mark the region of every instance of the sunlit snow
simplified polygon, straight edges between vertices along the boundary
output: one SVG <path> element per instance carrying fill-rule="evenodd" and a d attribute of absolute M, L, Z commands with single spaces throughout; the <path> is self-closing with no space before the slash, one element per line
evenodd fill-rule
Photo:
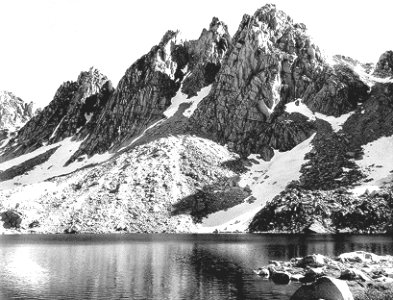
<path fill-rule="evenodd" d="M 197 94 L 197 96 L 192 97 L 188 99 L 187 98 L 188 96 L 181 91 L 181 86 L 179 89 L 176 95 L 172 98 L 171 103 L 171 104 L 164 113 L 164 115 L 168 118 L 172 117 L 178 110 L 180 105 L 184 103 L 191 103 L 191 105 L 188 109 L 184 111 L 183 115 L 189 118 L 194 112 L 200 102 L 210 93 L 212 86 L 213 85 L 209 85 L 209 86 L 202 88 Z"/>
<path fill-rule="evenodd" d="M 315 121 L 316 119 L 320 119 L 325 121 L 329 123 L 331 126 L 334 132 L 337 132 L 341 130 L 343 125 L 354 112 L 349 112 L 351 113 L 344 114 L 337 118 L 333 116 L 327 116 L 318 112 L 314 113 L 303 103 L 301 99 L 296 99 L 298 100 L 286 104 L 285 111 L 291 114 L 292 113 L 299 113 L 305 116 L 311 121 Z"/>
<path fill-rule="evenodd" d="M 241 176 L 241 180 L 239 184 L 244 187 L 248 185 L 251 188 L 252 194 L 257 200 L 252 203 L 245 202 L 229 209 L 225 211 L 221 211 L 212 214 L 207 217 L 199 228 L 199 232 L 212 232 L 216 229 L 220 231 L 246 231 L 250 222 L 255 215 L 266 203 L 280 193 L 291 181 L 299 179 L 301 175 L 300 171 L 301 167 L 305 162 L 304 156 L 313 149 L 311 143 L 315 134 L 289 151 L 285 152 L 281 152 L 275 151 L 275 154 L 271 161 L 267 162 L 261 159 L 258 159 L 256 155 L 252 155 L 248 158 L 258 161 L 252 165 L 247 173 Z"/>
<path fill-rule="evenodd" d="M 364 155 L 362 160 L 355 161 L 363 172 L 367 175 L 366 182 L 352 190 L 353 193 L 358 195 L 363 193 L 367 190 L 370 192 L 376 190 L 388 183 L 391 183 L 393 179 L 393 150 L 393 136 L 383 137 L 379 139 L 369 143 L 363 146 Z"/>
<path fill-rule="evenodd" d="M 91 158 L 73 162 L 67 166 L 64 165 L 79 148 L 82 141 L 72 141 L 71 138 L 67 138 L 62 141 L 51 145 L 42 147 L 30 153 L 18 157 L 0 164 L 0 171 L 3 171 L 7 169 L 21 164 L 26 161 L 46 152 L 47 151 L 54 148 L 59 147 L 50 157 L 46 162 L 36 166 L 31 170 L 10 180 L 0 182 L 0 190 L 13 188 L 17 185 L 34 184 L 56 176 L 67 174 L 76 170 L 86 165 L 102 162 L 110 158 L 113 155 L 109 154 L 95 155 Z"/>

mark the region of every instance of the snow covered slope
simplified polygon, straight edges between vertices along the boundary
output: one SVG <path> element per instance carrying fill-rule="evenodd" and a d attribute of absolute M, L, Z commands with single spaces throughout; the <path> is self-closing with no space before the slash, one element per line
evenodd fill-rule
<path fill-rule="evenodd" d="M 252 219 L 265 203 L 270 200 L 284 189 L 291 181 L 299 179 L 301 174 L 300 169 L 305 161 L 305 155 L 312 150 L 311 142 L 314 137 L 314 135 L 288 152 L 280 152 L 276 151 L 272 160 L 267 162 L 257 158 L 257 155 L 252 155 L 248 158 L 254 162 L 249 171 L 241 176 L 240 185 L 251 187 L 252 195 L 257 199 L 252 203 L 245 202 L 229 209 L 225 211 L 221 211 L 210 215 L 203 222 L 199 228 L 199 232 L 212 232 L 217 229 L 221 232 L 231 232 L 238 231 L 243 232 L 247 230 L 248 226 Z"/>
<path fill-rule="evenodd" d="M 360 185 L 352 190 L 354 194 L 358 195 L 363 194 L 367 189 L 369 192 L 381 190 L 379 189 L 393 182 L 393 136 L 386 137 L 386 136 L 378 139 L 363 146 L 364 155 L 362 159 L 355 161 L 367 176 Z"/>
<path fill-rule="evenodd" d="M 0 190 L 11 189 L 19 185 L 28 185 L 43 182 L 50 178 L 67 174 L 85 166 L 102 162 L 108 159 L 112 156 L 111 154 L 97 155 L 90 158 L 81 159 L 68 165 L 66 163 L 79 147 L 82 141 L 72 141 L 71 138 L 67 138 L 62 141 L 57 143 L 41 147 L 34 151 L 17 157 L 0 164 L 0 172 L 4 172 L 13 168 L 23 165 L 50 150 L 55 150 L 53 154 L 50 155 L 48 159 L 35 165 L 26 172 L 11 179 L 0 182 Z"/>

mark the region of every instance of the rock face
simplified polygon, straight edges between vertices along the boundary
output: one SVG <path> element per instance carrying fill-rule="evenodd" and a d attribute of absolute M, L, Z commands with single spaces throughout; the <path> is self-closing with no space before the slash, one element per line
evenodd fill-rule
<path fill-rule="evenodd" d="M 169 107 L 173 98 L 180 87 L 184 93 L 190 96 L 194 95 L 202 88 L 212 83 L 221 65 L 221 61 L 230 42 L 227 26 L 216 18 L 213 18 L 208 30 L 204 29 L 199 39 L 192 41 L 182 41 L 178 32 L 168 31 L 157 46 L 153 47 L 150 52 L 138 60 L 127 70 L 125 75 L 120 81 L 116 90 L 108 101 L 99 118 L 99 122 L 90 136 L 82 145 L 80 151 L 75 155 L 101 153 L 108 150 L 114 144 L 118 144 L 131 139 L 142 133 L 148 126 L 164 118 L 163 112 Z"/>
<path fill-rule="evenodd" d="M 338 66 L 332 67 L 325 62 L 319 49 L 306 33 L 306 27 L 302 24 L 296 24 L 284 13 L 276 9 L 274 5 L 267 5 L 257 11 L 253 16 L 245 15 L 227 53 L 212 92 L 202 103 L 192 119 L 203 133 L 221 143 L 227 143 L 230 148 L 246 156 L 251 153 L 259 153 L 266 156 L 266 151 L 272 152 L 272 148 L 284 151 L 291 149 L 311 135 L 315 128 L 302 119 L 286 115 L 283 109 L 285 104 L 301 97 L 311 110 L 329 115 L 338 116 L 355 108 L 357 102 L 367 95 L 367 86 L 358 79 L 351 71 Z"/>

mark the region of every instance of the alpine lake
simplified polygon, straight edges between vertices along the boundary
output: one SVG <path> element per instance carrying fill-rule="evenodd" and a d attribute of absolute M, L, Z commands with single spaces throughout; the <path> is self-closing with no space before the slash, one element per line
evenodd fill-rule
<path fill-rule="evenodd" d="M 253 269 L 268 264 L 270 260 L 283 260 L 315 253 L 332 256 L 345 252 L 362 250 L 379 254 L 393 254 L 393 236 L 383 235 L 305 235 L 249 234 L 210 234 L 204 235 L 182 234 L 152 234 L 74 235 L 35 235 L 0 235 L 0 299 L 158 299 L 197 299 L 210 300 L 245 299 L 288 300 L 301 284 L 292 282 L 288 285 L 277 285 L 254 274 Z"/>

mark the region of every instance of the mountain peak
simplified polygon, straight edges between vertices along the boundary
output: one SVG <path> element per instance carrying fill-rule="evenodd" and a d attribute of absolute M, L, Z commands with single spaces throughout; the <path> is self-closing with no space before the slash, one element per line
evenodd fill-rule
<path fill-rule="evenodd" d="M 218 20 L 220 19 L 216 17 L 213 17 L 211 22 L 209 26 L 209 30 L 213 32 L 217 33 L 220 35 L 228 34 L 228 28 L 226 24 L 222 21 Z"/>
<path fill-rule="evenodd" d="M 284 12 L 280 10 L 277 10 L 275 4 L 266 4 L 266 5 L 257 10 L 254 14 L 254 18 L 255 18 L 257 22 L 261 22 L 267 24 L 268 27 L 273 30 L 276 30 L 279 26 L 282 27 L 290 25 L 293 25 L 293 21 L 291 17 L 290 17 Z"/>
<path fill-rule="evenodd" d="M 92 66 L 88 71 L 82 71 L 78 77 L 77 82 L 79 86 L 79 90 L 78 92 L 80 96 L 78 100 L 82 101 L 82 103 L 85 99 L 85 98 L 90 96 L 99 92 L 103 84 L 109 79 L 96 68 Z"/>

